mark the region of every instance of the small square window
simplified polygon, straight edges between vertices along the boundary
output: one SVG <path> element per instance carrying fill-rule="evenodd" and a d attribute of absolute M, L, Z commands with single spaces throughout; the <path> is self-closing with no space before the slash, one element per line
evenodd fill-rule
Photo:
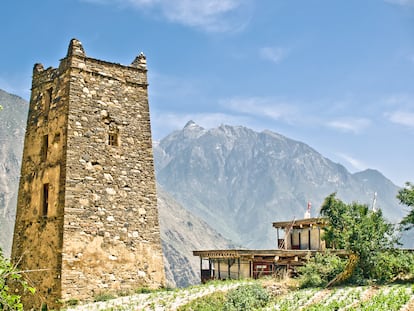
<path fill-rule="evenodd" d="M 108 144 L 112 146 L 118 146 L 118 135 L 115 133 L 109 133 L 108 138 Z"/>
<path fill-rule="evenodd" d="M 61 135 L 58 131 L 56 134 L 55 132 L 53 143 L 57 143 L 60 142 Z"/>

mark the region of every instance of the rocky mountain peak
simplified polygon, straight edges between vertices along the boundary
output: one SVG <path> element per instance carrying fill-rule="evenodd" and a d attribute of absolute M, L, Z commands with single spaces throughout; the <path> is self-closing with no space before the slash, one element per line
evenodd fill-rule
<path fill-rule="evenodd" d="M 357 201 L 371 205 L 373 195 L 380 187 L 382 195 L 378 197 L 378 204 L 389 219 L 395 220 L 402 217 L 402 212 L 395 198 L 398 188 L 384 177 L 377 174 L 351 174 L 341 165 L 331 161 L 304 143 L 290 139 L 280 134 L 269 131 L 258 132 L 242 126 L 221 125 L 217 128 L 196 130 L 197 135 L 189 135 L 187 126 L 181 131 L 176 131 L 161 141 L 155 158 L 158 182 L 184 207 L 203 219 L 223 235 L 244 246 L 258 248 L 275 246 L 275 235 L 271 226 L 272 221 L 287 220 L 304 215 L 307 202 L 311 200 L 316 216 L 325 197 L 336 191 L 339 198 L 347 202 Z M 189 128 L 199 128 L 191 122 Z"/>

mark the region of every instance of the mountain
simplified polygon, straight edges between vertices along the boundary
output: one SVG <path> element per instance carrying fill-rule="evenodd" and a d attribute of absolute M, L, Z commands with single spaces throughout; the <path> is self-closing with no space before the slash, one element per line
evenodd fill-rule
<path fill-rule="evenodd" d="M 199 258 L 192 255 L 192 251 L 198 249 L 219 249 L 234 248 L 234 244 L 230 241 L 214 230 L 206 223 L 186 210 L 180 205 L 167 193 L 158 185 L 157 190 L 162 245 L 165 258 L 165 267 L 167 278 L 172 286 L 185 287 L 189 285 L 199 283 L 200 279 L 200 265 Z"/>
<path fill-rule="evenodd" d="M 190 120 L 182 130 L 174 132 L 154 145 L 155 163 L 158 183 L 180 203 L 187 209 L 204 220 L 223 235 L 244 246 L 252 248 L 270 248 L 276 245 L 275 233 L 271 222 L 302 218 L 309 200 L 313 205 L 312 216 L 316 216 L 325 197 L 334 192 L 345 202 L 357 201 L 361 203 L 372 204 L 375 192 L 377 192 L 376 206 L 382 209 L 387 218 L 396 223 L 404 214 L 395 197 L 398 191 L 398 187 L 376 170 L 368 170 L 354 174 L 349 173 L 342 165 L 332 162 L 307 145 L 270 131 L 256 132 L 245 127 L 224 125 L 211 129 L 205 129 Z"/>
<path fill-rule="evenodd" d="M 28 107 L 28 103 L 23 99 L 19 97 L 0 90 L 0 105 L 4 108 L 0 112 L 0 226 L 1 230 L 0 239 L 0 247 L 4 248 L 6 256 L 10 254 L 11 241 L 13 233 L 15 210 L 17 202 L 17 196 L 18 182 L 20 174 L 20 168 Z"/>

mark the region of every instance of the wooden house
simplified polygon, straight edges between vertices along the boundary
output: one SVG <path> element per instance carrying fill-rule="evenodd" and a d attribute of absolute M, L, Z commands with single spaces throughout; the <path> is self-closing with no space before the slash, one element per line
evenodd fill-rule
<path fill-rule="evenodd" d="M 226 279 L 257 278 L 270 275 L 281 275 L 293 270 L 296 266 L 303 265 L 307 257 L 316 255 L 316 253 L 325 251 L 325 243 L 322 239 L 323 231 L 327 223 L 325 218 L 306 218 L 292 221 L 273 222 L 273 227 L 276 229 L 277 239 L 276 249 L 266 250 L 233 249 L 221 250 L 205 250 L 193 251 L 193 255 L 200 257 L 200 263 L 201 281 L 204 282 L 211 279 Z M 346 252 L 342 250 L 329 250 L 333 253 L 340 255 L 346 255 Z"/>

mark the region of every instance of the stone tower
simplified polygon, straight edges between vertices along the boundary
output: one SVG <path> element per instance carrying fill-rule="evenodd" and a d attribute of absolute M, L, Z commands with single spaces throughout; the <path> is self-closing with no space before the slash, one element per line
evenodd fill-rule
<path fill-rule="evenodd" d="M 33 71 L 32 90 L 25 139 L 12 253 L 12 260 L 22 270 L 28 270 L 27 276 L 37 290 L 35 297 L 27 294 L 23 298 L 26 308 L 45 305 L 49 308 L 59 308 L 61 302 L 70 299 L 88 299 L 100 293 L 123 292 L 145 286 L 152 288 L 163 286 L 165 279 L 159 228 L 148 101 L 146 57 L 140 53 L 129 67 L 86 57 L 81 42 L 72 38 L 66 57 L 61 60 L 58 68 L 45 68 L 40 64 L 35 64 Z"/>

